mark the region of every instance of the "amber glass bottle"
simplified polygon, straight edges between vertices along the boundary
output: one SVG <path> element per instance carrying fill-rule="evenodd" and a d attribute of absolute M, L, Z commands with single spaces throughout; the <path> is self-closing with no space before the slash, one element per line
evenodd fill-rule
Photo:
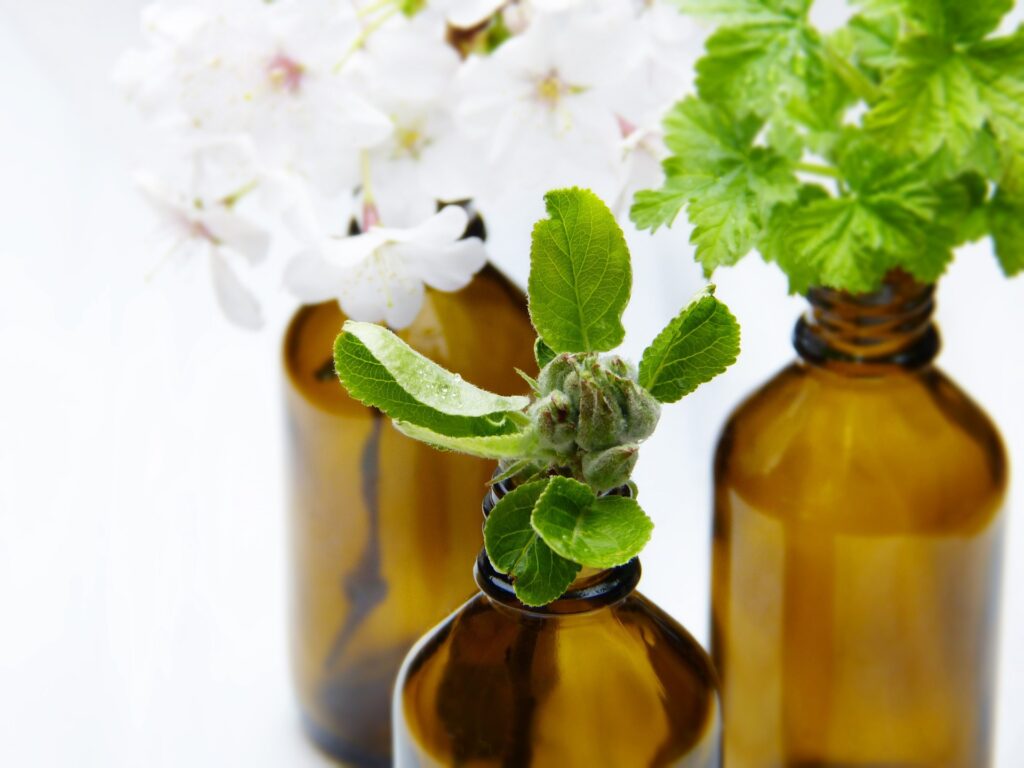
<path fill-rule="evenodd" d="M 726 425 L 717 451 L 713 565 L 713 655 L 722 678 L 726 737 L 725 760 L 730 768 L 768 766 L 981 768 L 989 764 L 1007 459 L 998 432 L 983 412 L 931 363 L 939 348 L 933 317 L 933 289 L 893 273 L 879 292 L 859 297 L 822 289 L 810 292 L 811 311 L 796 325 L 795 344 L 800 357 L 739 407 Z"/>
<path fill-rule="evenodd" d="M 396 687 L 394 706 L 396 768 L 437 768 L 441 766 L 473 766 L 477 768 L 643 768 L 661 766 L 708 768 L 720 765 L 720 711 L 715 674 L 706 653 L 684 629 L 635 590 L 641 572 L 637 561 L 609 571 L 585 572 L 562 598 L 542 609 L 527 608 L 516 599 L 508 578 L 495 572 L 482 552 L 474 572 L 481 592 L 419 643 L 405 662 Z M 485 499 L 485 512 L 495 503 L 500 487 Z"/>
<path fill-rule="evenodd" d="M 288 376 L 287 410 L 291 447 L 291 635 L 293 676 L 305 724 L 315 741 L 330 754 L 358 767 L 391 765 L 390 698 L 394 678 L 409 647 L 427 630 L 465 600 L 474 590 L 465 565 L 481 547 L 478 502 L 493 469 L 493 462 L 438 451 L 400 435 L 381 415 L 350 399 L 333 374 L 332 344 L 345 319 L 336 302 L 300 308 L 285 335 L 284 360 Z M 465 290 L 452 294 L 428 290 L 424 306 L 415 323 L 400 334 L 414 348 L 478 385 L 500 393 L 522 393 L 526 386 L 513 369 L 535 370 L 532 354 L 533 336 L 524 295 L 491 267 L 484 268 Z"/>

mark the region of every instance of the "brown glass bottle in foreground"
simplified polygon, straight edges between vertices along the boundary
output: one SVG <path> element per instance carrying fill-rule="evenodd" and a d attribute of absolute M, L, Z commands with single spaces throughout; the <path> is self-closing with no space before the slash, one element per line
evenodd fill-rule
<path fill-rule="evenodd" d="M 584 571 L 564 596 L 543 608 L 528 608 L 517 600 L 508 577 L 495 572 L 482 552 L 474 572 L 481 592 L 419 643 L 407 659 L 396 685 L 394 707 L 396 768 L 463 766 L 506 768 L 642 768 L 666 766 L 713 768 L 720 765 L 721 720 L 715 674 L 706 653 L 684 629 L 634 589 L 641 575 L 638 560 L 605 572 Z M 485 500 L 485 511 L 492 508 L 503 488 L 498 487 Z"/>
<path fill-rule="evenodd" d="M 314 740 L 330 754 L 358 767 L 391 765 L 390 698 L 395 675 L 411 644 L 473 593 L 473 585 L 466 566 L 481 548 L 478 503 L 493 470 L 493 462 L 439 451 L 398 434 L 386 418 L 351 399 L 333 374 L 332 345 L 345 319 L 335 302 L 300 308 L 288 329 L 284 343 L 291 472 L 291 639 L 293 676 L 305 725 Z M 535 370 L 532 352 L 533 334 L 523 294 L 489 265 L 462 291 L 450 294 L 429 290 L 417 321 L 400 335 L 415 349 L 489 390 L 520 394 L 527 386 L 513 369 Z"/>
<path fill-rule="evenodd" d="M 725 718 L 725 761 L 730 768 L 765 766 L 984 768 L 990 762 L 994 676 L 1007 461 L 998 433 L 984 413 L 933 364 L 939 340 L 932 318 L 933 290 L 895 273 L 877 293 L 856 297 L 828 290 L 810 292 L 811 312 L 797 324 L 795 342 L 800 358 L 742 404 L 726 425 L 717 451 L 713 557 L 713 655 L 721 676 Z"/>

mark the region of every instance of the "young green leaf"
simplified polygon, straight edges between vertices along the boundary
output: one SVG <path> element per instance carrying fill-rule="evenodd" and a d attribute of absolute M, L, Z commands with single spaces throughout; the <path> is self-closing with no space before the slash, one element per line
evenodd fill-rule
<path fill-rule="evenodd" d="M 553 477 L 533 507 L 531 521 L 532 527 L 555 553 L 585 566 L 597 568 L 611 568 L 626 563 L 641 551 L 649 539 L 654 525 L 634 499 L 615 496 L 597 498 L 588 486 L 570 478 Z"/>
<path fill-rule="evenodd" d="M 1013 8 L 1013 0 L 860 0 L 868 15 L 900 13 L 907 18 L 915 32 L 924 33 L 944 41 L 954 43 L 969 43 L 982 39 L 998 27 L 1002 18 Z"/>
<path fill-rule="evenodd" d="M 354 398 L 367 405 L 376 407 L 394 419 L 412 423 L 448 436 L 482 436 L 506 434 L 517 431 L 521 418 L 519 412 L 530 403 L 526 397 L 506 397 L 489 393 L 463 381 L 457 374 L 452 374 L 413 350 L 394 334 L 379 325 L 348 321 L 334 346 L 335 368 L 339 378 Z"/>
<path fill-rule="evenodd" d="M 663 190 L 638 193 L 631 215 L 638 227 L 655 230 L 662 224 L 670 224 L 682 206 L 689 205 L 689 216 L 695 227 L 691 239 L 697 246 L 697 257 L 708 274 L 719 266 L 734 263 L 754 247 L 770 210 L 775 204 L 795 199 L 798 184 L 792 161 L 767 148 L 754 146 L 754 140 L 763 125 L 758 119 L 736 120 L 722 108 L 690 97 L 676 105 L 665 119 L 666 143 L 675 156 L 664 164 L 666 179 Z"/>
<path fill-rule="evenodd" d="M 1000 190 L 993 200 L 988 212 L 996 252 L 1004 273 L 1009 277 L 1024 271 L 1024 197 L 1013 197 Z"/>
<path fill-rule="evenodd" d="M 454 436 L 439 433 L 425 427 L 399 420 L 393 422 L 397 429 L 407 436 L 441 449 L 448 450 L 488 459 L 498 459 L 528 457 L 532 455 L 537 445 L 537 435 L 534 430 L 527 428 L 506 434 L 479 436 Z"/>
<path fill-rule="evenodd" d="M 489 514 L 484 527 L 485 548 L 490 562 L 497 571 L 511 575 L 517 597 L 528 606 L 541 606 L 551 602 L 564 594 L 580 570 L 579 564 L 563 558 L 550 549 L 533 528 L 530 521 L 534 508 L 550 481 L 545 479 L 519 486 L 501 498 Z"/>
<path fill-rule="evenodd" d="M 958 157 L 972 148 L 982 127 L 987 123 L 1002 143 L 1019 149 L 1024 148 L 1024 32 L 1019 31 L 1014 36 L 956 45 L 937 37 L 914 37 L 899 46 L 895 67 L 883 83 L 882 98 L 865 117 L 865 126 L 894 151 L 925 156 L 945 147 Z"/>
<path fill-rule="evenodd" d="M 917 160 L 888 153 L 857 130 L 848 129 L 836 152 L 839 168 L 850 189 L 837 199 L 819 193 L 804 199 L 791 208 L 779 208 L 773 216 L 761 248 L 765 257 L 778 262 L 790 279 L 791 291 L 802 292 L 817 284 L 861 293 L 875 289 L 889 269 L 901 266 L 923 281 L 933 281 L 945 268 L 952 255 L 956 234 L 938 218 L 946 203 Z"/>
<path fill-rule="evenodd" d="M 663 404 L 675 402 L 721 373 L 736 360 L 739 350 L 740 331 L 738 323 L 727 307 L 714 297 L 712 286 L 708 291 L 697 298 L 670 322 L 643 353 L 639 369 L 639 384 Z"/>
<path fill-rule="evenodd" d="M 534 345 L 534 349 L 535 359 L 538 366 L 538 370 L 543 370 L 546 365 L 558 354 L 548 346 L 541 338 L 537 338 Z"/>
<path fill-rule="evenodd" d="M 897 67 L 884 81 L 881 99 L 866 117 L 865 126 L 897 153 L 928 155 L 945 146 L 957 157 L 967 151 L 986 118 L 986 108 L 980 97 L 974 73 L 967 58 L 940 40 L 924 37 L 909 40 L 898 49 Z"/>
<path fill-rule="evenodd" d="M 632 277 L 629 254 L 622 232 L 612 214 L 601 200 L 591 192 L 574 188 L 549 192 L 544 198 L 549 218 L 539 221 L 533 230 L 529 281 L 530 313 L 535 328 L 549 348 L 557 352 L 583 352 L 606 351 L 620 345 L 625 333 L 621 318 L 631 293 Z"/>
<path fill-rule="evenodd" d="M 773 21 L 785 21 L 794 17 L 806 15 L 812 0 L 672 0 L 684 12 L 730 23 L 743 23 Z"/>

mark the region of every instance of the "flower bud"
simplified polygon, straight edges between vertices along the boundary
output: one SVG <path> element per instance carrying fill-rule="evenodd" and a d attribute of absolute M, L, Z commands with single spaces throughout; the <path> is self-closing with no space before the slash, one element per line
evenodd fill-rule
<path fill-rule="evenodd" d="M 620 486 L 628 482 L 638 457 L 638 446 L 634 444 L 616 446 L 600 452 L 587 454 L 583 457 L 582 466 L 584 478 L 588 484 L 598 492 L 609 490 Z"/>
<path fill-rule="evenodd" d="M 619 403 L 624 414 L 625 426 L 622 436 L 623 440 L 638 442 L 644 440 L 654 432 L 660 417 L 660 403 L 648 392 L 632 379 L 615 378 L 612 383 Z"/>
<path fill-rule="evenodd" d="M 572 403 L 563 392 L 556 390 L 532 405 L 532 414 L 537 425 L 542 448 L 560 454 L 567 454 L 574 447 L 576 428 L 576 420 Z"/>
<path fill-rule="evenodd" d="M 579 419 L 576 440 L 577 444 L 586 451 L 601 451 L 621 443 L 626 424 L 622 410 L 612 394 L 606 388 L 603 382 L 597 380 L 591 372 L 587 371 L 580 375 Z"/>
<path fill-rule="evenodd" d="M 620 377 L 636 381 L 637 377 L 637 371 L 629 362 L 616 355 L 610 355 L 602 358 L 602 362 L 606 370 Z"/>
<path fill-rule="evenodd" d="M 568 353 L 562 353 L 553 358 L 540 372 L 538 378 L 538 386 L 542 395 L 546 395 L 555 390 L 564 390 L 564 383 L 567 376 L 577 371 L 577 364 Z"/>

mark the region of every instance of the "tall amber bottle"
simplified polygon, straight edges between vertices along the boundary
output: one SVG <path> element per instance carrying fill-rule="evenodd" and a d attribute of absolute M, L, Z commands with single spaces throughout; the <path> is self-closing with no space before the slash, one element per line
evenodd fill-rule
<path fill-rule="evenodd" d="M 811 310 L 796 327 L 795 345 L 800 357 L 740 406 L 727 423 L 717 451 L 713 563 L 713 655 L 722 678 L 726 737 L 725 759 L 730 768 L 765 766 L 982 768 L 989 765 L 1007 461 L 999 435 L 985 414 L 933 364 L 939 341 L 933 318 L 933 290 L 895 273 L 877 293 L 857 297 L 823 289 L 810 292 Z"/>
<path fill-rule="evenodd" d="M 400 435 L 383 417 L 349 398 L 333 374 L 332 344 L 345 319 L 336 302 L 300 308 L 286 333 L 283 353 L 288 382 L 286 397 L 291 446 L 291 637 L 293 677 L 306 729 L 325 751 L 355 767 L 391 765 L 390 699 L 394 678 L 408 649 L 426 631 L 466 599 L 474 589 L 465 566 L 481 547 L 478 502 L 493 470 L 493 462 L 438 451 Z M 400 335 L 418 351 L 488 390 L 513 394 L 527 387 L 513 369 L 533 370 L 532 333 L 524 295 L 491 267 L 485 267 L 464 290 L 453 294 L 430 291 L 417 321 Z"/>
<path fill-rule="evenodd" d="M 527 608 L 515 598 L 509 578 L 495 572 L 482 552 L 474 572 L 481 591 L 412 650 L 397 681 L 394 703 L 396 768 L 437 768 L 457 765 L 478 768 L 658 768 L 664 766 L 715 768 L 720 765 L 721 716 L 715 675 L 707 654 L 685 630 L 635 590 L 641 571 L 636 560 L 614 570 L 585 572 L 562 598 L 543 608 Z M 484 502 L 486 513 L 504 489 L 497 487 Z"/>

